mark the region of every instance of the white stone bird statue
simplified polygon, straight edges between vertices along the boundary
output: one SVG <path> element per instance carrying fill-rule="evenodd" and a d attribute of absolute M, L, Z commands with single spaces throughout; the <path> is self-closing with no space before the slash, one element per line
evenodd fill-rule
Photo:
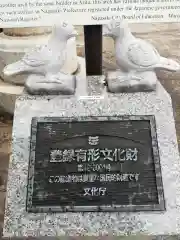
<path fill-rule="evenodd" d="M 64 22 L 59 25 L 53 27 L 52 33 L 46 45 L 37 46 L 29 52 L 27 52 L 21 60 L 6 66 L 3 71 L 4 71 L 4 74 L 8 76 L 13 75 L 25 73 L 36 74 L 41 74 L 45 76 L 45 75 L 50 74 L 55 74 L 59 72 L 63 66 L 65 62 L 66 58 L 66 48 L 68 39 L 77 35 L 77 33 L 72 25 L 65 22 Z"/>
<path fill-rule="evenodd" d="M 161 56 L 155 48 L 151 44 L 144 40 L 137 38 L 133 36 L 129 27 L 126 21 L 111 21 L 110 23 L 104 26 L 103 31 L 103 35 L 106 36 L 112 37 L 115 43 L 115 55 L 118 67 L 125 72 L 133 73 L 149 71 L 153 71 L 156 69 L 161 69 L 174 72 L 180 70 L 180 64 L 173 60 Z"/>

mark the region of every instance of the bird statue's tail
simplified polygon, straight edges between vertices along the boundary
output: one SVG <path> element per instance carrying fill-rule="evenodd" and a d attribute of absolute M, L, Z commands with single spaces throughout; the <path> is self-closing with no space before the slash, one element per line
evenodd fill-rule
<path fill-rule="evenodd" d="M 171 59 L 166 58 L 162 57 L 160 57 L 160 63 L 156 65 L 155 69 L 156 68 L 161 69 L 173 72 L 180 71 L 180 64 L 177 62 Z"/>
<path fill-rule="evenodd" d="M 22 61 L 18 61 L 18 62 L 13 63 L 6 66 L 3 70 L 4 75 L 8 76 L 12 76 L 17 75 L 23 73 L 27 73 L 31 71 L 32 69 L 33 68 L 27 65 Z"/>

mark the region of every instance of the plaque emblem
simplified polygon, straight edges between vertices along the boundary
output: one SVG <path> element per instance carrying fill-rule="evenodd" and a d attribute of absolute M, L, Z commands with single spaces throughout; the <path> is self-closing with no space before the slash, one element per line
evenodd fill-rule
<path fill-rule="evenodd" d="M 89 145 L 93 145 L 94 146 L 99 144 L 99 136 L 90 136 L 89 135 L 88 140 Z"/>

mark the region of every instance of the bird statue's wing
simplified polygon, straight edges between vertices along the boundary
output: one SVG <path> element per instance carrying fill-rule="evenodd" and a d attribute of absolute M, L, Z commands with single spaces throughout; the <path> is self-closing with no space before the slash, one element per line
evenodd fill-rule
<path fill-rule="evenodd" d="M 128 46 L 128 58 L 133 64 L 143 68 L 148 67 L 150 67 L 157 64 L 160 60 L 160 56 L 156 49 L 150 44 L 145 41 L 140 39 L 136 39 L 136 41 L 135 41 Z"/>
<path fill-rule="evenodd" d="M 53 56 L 52 53 L 51 49 L 46 45 L 38 47 L 37 47 L 31 50 L 31 51 L 26 53 L 23 58 L 22 61 L 26 64 L 33 67 L 37 67 L 39 66 L 46 65 L 52 57 Z"/>

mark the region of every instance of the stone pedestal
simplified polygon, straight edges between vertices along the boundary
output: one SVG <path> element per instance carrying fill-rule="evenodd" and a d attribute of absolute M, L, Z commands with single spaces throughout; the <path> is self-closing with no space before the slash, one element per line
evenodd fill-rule
<path fill-rule="evenodd" d="M 46 44 L 48 40 L 51 32 L 51 27 L 37 27 L 35 28 L 7 28 L 2 30 L 4 31 L 0 33 L 0 106 L 4 108 L 9 113 L 13 114 L 14 110 L 14 106 L 16 97 L 22 93 L 24 86 L 24 84 L 28 76 L 27 74 L 23 74 L 14 76 L 6 76 L 2 73 L 5 66 L 21 59 L 28 50 L 35 47 L 35 45 L 41 45 Z M 72 74 L 77 71 L 79 65 L 78 60 L 76 48 L 76 40 L 77 39 L 73 38 L 68 41 L 67 46 L 67 58 L 64 66 L 62 70 L 63 72 L 68 74 Z"/>
<path fill-rule="evenodd" d="M 104 94 L 104 99 L 94 99 L 79 100 L 79 95 L 84 95 L 85 91 L 84 78 L 77 77 L 77 91 L 75 96 L 66 98 L 65 96 L 47 97 L 37 97 L 26 95 L 21 96 L 17 101 L 14 118 L 13 133 L 12 155 L 9 168 L 9 176 L 7 188 L 7 196 L 3 235 L 6 237 L 35 236 L 88 235 L 138 235 L 142 234 L 147 235 L 173 235 L 180 234 L 180 164 L 171 99 L 169 95 L 158 81 L 156 92 L 146 93 L 122 94 L 112 94 L 108 93 Z M 95 212 L 91 213 L 56 213 L 52 214 L 42 213 L 35 214 L 27 213 L 25 209 L 26 199 L 26 192 L 29 156 L 30 137 L 31 123 L 32 117 L 56 116 L 56 117 L 101 116 L 118 116 L 121 115 L 154 115 L 156 120 L 157 134 L 164 190 L 166 209 L 165 211 L 131 212 L 112 213 L 104 212 L 99 213 Z M 89 78 L 91 83 L 93 78 Z"/>

